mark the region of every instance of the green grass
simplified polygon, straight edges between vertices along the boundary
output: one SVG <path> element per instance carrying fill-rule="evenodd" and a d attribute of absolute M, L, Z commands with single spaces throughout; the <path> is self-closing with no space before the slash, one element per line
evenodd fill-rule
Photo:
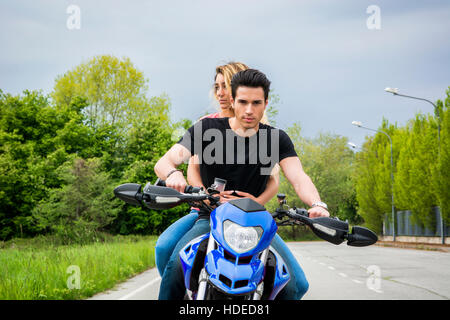
<path fill-rule="evenodd" d="M 119 236 L 110 238 L 107 242 L 102 242 L 86 245 L 56 246 L 52 244 L 46 245 L 44 239 L 26 240 L 16 240 L 12 242 L 1 244 L 0 255 L 0 300 L 49 299 L 55 300 L 64 299 L 83 299 L 113 287 L 118 283 L 155 265 L 154 260 L 154 248 L 157 238 L 156 236 L 140 237 L 135 236 L 127 237 Z M 69 266 L 78 266 L 80 273 L 80 289 L 70 289 L 76 282 L 70 281 L 77 276 Z"/>

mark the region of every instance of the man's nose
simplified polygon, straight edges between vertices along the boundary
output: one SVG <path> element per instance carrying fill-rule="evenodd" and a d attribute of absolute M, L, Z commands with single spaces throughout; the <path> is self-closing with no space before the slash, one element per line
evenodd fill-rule
<path fill-rule="evenodd" d="M 244 110 L 247 115 L 251 115 L 253 112 L 253 108 L 251 103 L 249 103 L 245 106 L 245 110 Z"/>

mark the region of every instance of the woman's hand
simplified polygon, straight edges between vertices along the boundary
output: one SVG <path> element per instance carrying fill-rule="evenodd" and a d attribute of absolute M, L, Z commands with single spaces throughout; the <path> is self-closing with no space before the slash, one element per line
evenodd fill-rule
<path fill-rule="evenodd" d="M 177 171 L 170 174 L 165 181 L 166 182 L 166 186 L 174 189 L 181 193 L 184 193 L 187 183 L 182 172 L 181 171 Z"/>

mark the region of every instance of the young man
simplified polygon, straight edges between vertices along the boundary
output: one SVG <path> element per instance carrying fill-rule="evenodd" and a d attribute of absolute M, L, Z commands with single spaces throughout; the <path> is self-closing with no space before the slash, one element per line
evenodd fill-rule
<path fill-rule="evenodd" d="M 291 140 L 283 130 L 259 123 L 268 103 L 270 82 L 263 73 L 250 68 L 234 75 L 231 83 L 232 101 L 235 118 L 203 119 L 190 128 L 180 140 L 155 164 L 155 172 L 159 178 L 166 180 L 166 185 L 183 192 L 187 183 L 182 172 L 175 169 L 182 163 L 186 161 L 194 154 L 199 155 L 200 169 L 203 186 L 207 187 L 213 184 L 215 177 L 227 180 L 226 191 L 221 193 L 221 202 L 230 201 L 238 196 L 251 198 L 263 204 L 269 200 L 261 198 L 273 167 L 278 163 L 289 181 L 302 201 L 312 207 L 309 211 L 310 217 L 329 216 L 326 204 L 321 201 L 317 190 L 308 175 L 304 172 Z M 209 217 L 207 212 L 200 212 L 199 219 L 194 226 L 178 243 L 163 274 L 159 299 L 182 299 L 184 295 L 184 287 L 178 255 L 179 250 L 196 236 L 209 232 Z M 280 299 L 300 299 L 308 288 L 308 283 L 300 266 L 281 239 L 277 235 L 271 244 L 285 260 L 289 267 L 292 279 L 279 295 Z"/>

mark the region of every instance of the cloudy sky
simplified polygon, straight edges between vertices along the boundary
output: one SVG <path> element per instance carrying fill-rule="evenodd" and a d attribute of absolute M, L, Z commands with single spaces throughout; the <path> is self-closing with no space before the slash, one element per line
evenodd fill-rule
<path fill-rule="evenodd" d="M 0 4 L 0 88 L 5 92 L 20 94 L 24 89 L 40 90 L 47 94 L 52 90 L 55 77 L 96 55 L 112 54 L 118 57 L 128 56 L 149 80 L 149 95 L 168 94 L 172 101 L 172 119 L 189 118 L 193 120 L 214 108 L 209 93 L 213 79 L 215 66 L 232 60 L 241 61 L 264 72 L 272 82 L 273 91 L 280 96 L 279 114 L 276 120 L 279 127 L 286 128 L 296 122 L 301 124 L 305 136 L 312 137 L 321 131 L 347 136 L 352 141 L 359 145 L 370 132 L 350 125 L 353 120 L 362 121 L 367 127 L 378 128 L 383 117 L 402 126 L 418 112 L 432 113 L 432 106 L 424 102 L 393 96 L 384 92 L 384 87 L 397 87 L 403 93 L 433 100 L 443 99 L 450 82 L 450 1 L 424 1 L 345 0 L 340 1 L 256 0 L 130 1 L 46 0 L 3 0 Z M 80 9 L 80 29 L 69 28 L 73 12 L 66 13 L 71 4 Z"/>

